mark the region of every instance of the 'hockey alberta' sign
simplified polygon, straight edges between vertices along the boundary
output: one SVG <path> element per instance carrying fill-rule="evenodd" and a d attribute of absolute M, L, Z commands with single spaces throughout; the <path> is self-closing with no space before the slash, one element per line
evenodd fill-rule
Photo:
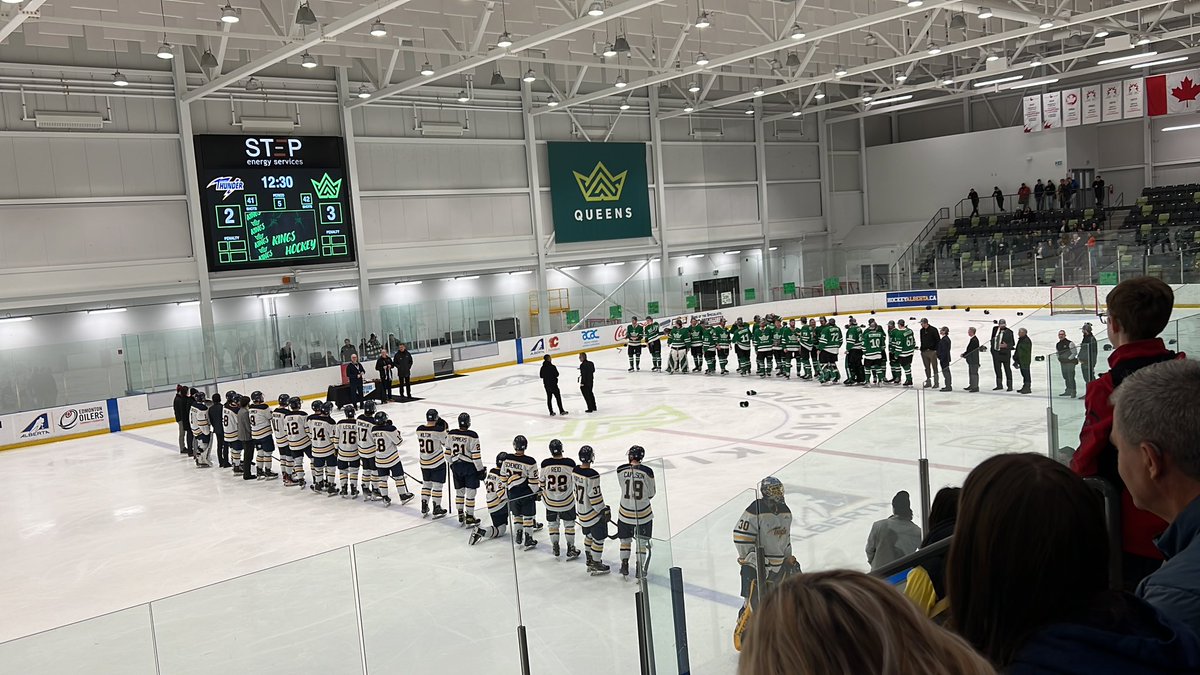
<path fill-rule="evenodd" d="M 645 143 L 549 142 L 548 147 L 549 170 L 555 238 L 558 243 L 566 243 L 646 237 L 651 236 L 651 217 L 649 205 L 646 152 Z"/>
<path fill-rule="evenodd" d="M 938 304 L 938 290 L 924 290 L 922 291 L 906 291 L 890 292 L 886 293 L 886 307 L 889 308 L 925 306 Z"/>

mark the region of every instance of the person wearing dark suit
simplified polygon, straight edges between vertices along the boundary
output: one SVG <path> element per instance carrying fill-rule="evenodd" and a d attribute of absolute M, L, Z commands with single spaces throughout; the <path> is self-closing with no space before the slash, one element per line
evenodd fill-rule
<path fill-rule="evenodd" d="M 190 414 L 192 398 L 188 394 L 188 389 L 183 385 L 177 385 L 176 395 L 173 401 L 173 410 L 178 429 L 178 442 L 180 453 L 189 456 L 193 455 L 194 440 L 190 427 Z"/>
<path fill-rule="evenodd" d="M 408 351 L 406 345 L 401 343 L 392 358 L 392 362 L 397 371 L 399 395 L 404 398 L 412 398 L 411 379 L 411 372 L 413 364 L 413 358 L 411 352 Z"/>
<path fill-rule="evenodd" d="M 965 359 L 969 370 L 969 386 L 963 390 L 970 392 L 978 392 L 980 359 L 979 354 L 980 346 L 978 337 L 976 335 L 976 329 L 972 327 L 968 329 L 969 341 L 967 348 L 961 356 Z"/>
<path fill-rule="evenodd" d="M 559 414 L 564 415 L 568 414 L 563 407 L 558 381 L 559 379 L 559 373 L 557 367 L 551 362 L 551 358 L 549 354 L 543 356 L 543 363 L 540 370 L 539 376 L 542 380 L 547 397 L 547 406 L 551 417 L 556 415 L 552 403 L 557 403 Z"/>
<path fill-rule="evenodd" d="M 1098 350 L 1097 340 L 1093 333 L 1093 325 L 1088 321 L 1082 328 L 1083 337 L 1080 342 L 1078 356 L 1085 386 L 1096 379 L 1095 368 L 1097 362 Z"/>
<path fill-rule="evenodd" d="M 1021 328 L 1014 355 L 1014 366 L 1018 367 L 1022 376 L 1023 384 L 1022 388 L 1017 392 L 1021 394 L 1027 394 L 1031 393 L 1031 372 L 1032 354 L 1033 346 L 1025 328 Z"/>
<path fill-rule="evenodd" d="M 379 386 L 381 397 L 381 401 L 385 403 L 390 402 L 392 382 L 392 372 L 393 362 L 387 351 L 382 351 L 376 361 L 375 368 L 379 376 Z"/>
<path fill-rule="evenodd" d="M 357 404 L 363 400 L 363 394 L 365 369 L 359 361 L 358 353 L 351 354 L 351 361 L 346 366 L 346 373 L 351 389 L 351 402 Z"/>
<path fill-rule="evenodd" d="M 593 362 L 589 361 L 586 353 L 579 353 L 580 364 L 579 368 L 580 374 L 579 379 L 581 392 L 587 406 L 586 413 L 596 412 L 597 408 L 593 389 L 595 366 Z"/>
<path fill-rule="evenodd" d="M 952 386 L 950 368 L 950 364 L 952 343 L 949 334 L 949 330 L 947 326 L 940 329 L 940 337 L 937 344 L 936 353 L 942 376 L 943 386 L 939 389 L 943 392 L 948 392 L 952 391 Z"/>
<path fill-rule="evenodd" d="M 1007 328 L 1005 319 L 1000 319 L 993 329 L 990 342 L 990 348 L 992 355 L 996 379 L 996 386 L 993 391 L 1004 390 L 1006 381 L 1008 391 L 1012 391 L 1012 372 L 1010 363 L 1012 351 L 1015 345 L 1015 339 L 1011 330 Z M 1002 382 L 1002 373 L 1004 378 Z"/>
<path fill-rule="evenodd" d="M 212 436 L 216 440 L 219 468 L 230 468 L 228 445 L 225 440 L 224 431 L 223 407 L 220 394 L 213 392 L 210 405 L 207 410 Z"/>

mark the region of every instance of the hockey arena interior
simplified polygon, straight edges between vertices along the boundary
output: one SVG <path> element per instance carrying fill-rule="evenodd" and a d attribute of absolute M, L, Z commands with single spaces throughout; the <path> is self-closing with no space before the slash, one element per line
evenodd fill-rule
<path fill-rule="evenodd" d="M 1200 6 L 1187 0 L 827 0 L 107 0 L 1 0 L 0 28 L 0 471 L 9 486 L 0 496 L 0 674 L 420 673 L 749 674 L 1200 673 L 1200 367 L 1189 357 L 1200 352 Z"/>

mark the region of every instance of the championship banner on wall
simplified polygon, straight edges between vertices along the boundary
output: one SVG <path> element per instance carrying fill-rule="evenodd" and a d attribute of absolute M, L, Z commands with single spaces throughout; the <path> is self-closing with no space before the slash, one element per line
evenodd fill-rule
<path fill-rule="evenodd" d="M 1060 92 L 1050 92 L 1042 95 L 1042 105 L 1043 129 L 1053 129 L 1062 127 L 1061 102 Z"/>
<path fill-rule="evenodd" d="M 548 160 L 555 238 L 558 243 L 569 243 L 645 237 L 651 236 L 651 215 L 649 205 L 646 148 L 645 143 L 548 142 Z"/>
<path fill-rule="evenodd" d="M 1200 94 L 1200 69 L 1188 70 L 1145 78 L 1146 102 L 1146 113 L 1151 116 L 1195 112 L 1200 110 L 1200 103 L 1197 99 Z"/>
<path fill-rule="evenodd" d="M 1041 95 L 1023 96 L 1024 133 L 1030 133 L 1042 130 L 1042 100 Z"/>
<path fill-rule="evenodd" d="M 1103 84 L 1102 113 L 1102 121 L 1115 121 L 1123 119 L 1123 107 L 1122 82 L 1118 81 Z"/>
<path fill-rule="evenodd" d="M 1079 88 L 1064 90 L 1062 93 L 1062 105 L 1063 127 L 1075 127 L 1081 125 L 1081 104 L 1080 100 L 1081 92 Z"/>
<path fill-rule="evenodd" d="M 1143 82 L 1143 78 L 1131 78 L 1124 80 L 1123 87 L 1124 91 L 1123 114 L 1123 118 L 1127 119 L 1143 117 L 1144 111 L 1144 105 Z"/>
<path fill-rule="evenodd" d="M 1095 124 L 1102 121 L 1101 108 L 1101 85 L 1091 85 L 1081 88 L 1081 104 L 1082 108 L 1081 115 L 1081 120 L 1083 124 Z"/>

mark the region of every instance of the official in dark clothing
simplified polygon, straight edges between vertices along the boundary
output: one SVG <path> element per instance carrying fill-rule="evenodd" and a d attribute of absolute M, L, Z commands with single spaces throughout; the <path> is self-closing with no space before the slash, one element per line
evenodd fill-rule
<path fill-rule="evenodd" d="M 231 466 L 228 455 L 228 446 L 224 437 L 223 408 L 220 393 L 213 393 L 207 413 L 213 437 L 216 441 L 219 467 L 226 468 Z"/>
<path fill-rule="evenodd" d="M 351 398 L 353 403 L 357 404 L 363 400 L 363 396 L 365 369 L 359 361 L 357 354 L 352 354 L 350 363 L 346 364 L 346 373 L 351 389 Z"/>
<path fill-rule="evenodd" d="M 392 359 L 387 352 L 382 352 L 376 361 L 375 368 L 379 376 L 379 387 L 381 395 L 381 401 L 386 403 L 390 401 L 392 385 L 392 367 L 393 363 Z"/>
<path fill-rule="evenodd" d="M 1027 394 L 1031 393 L 1031 374 L 1030 370 L 1032 361 L 1032 342 L 1027 333 L 1025 327 L 1019 330 L 1019 336 L 1014 357 L 1014 366 L 1018 367 L 1022 376 L 1023 384 L 1022 388 L 1017 392 L 1021 394 Z"/>
<path fill-rule="evenodd" d="M 412 398 L 411 379 L 411 372 L 413 364 L 413 358 L 411 353 L 407 349 L 405 344 L 400 344 L 395 354 L 392 358 L 392 362 L 397 371 L 399 396 L 406 398 Z"/>
<path fill-rule="evenodd" d="M 1056 356 L 1059 362 L 1064 384 L 1064 392 L 1059 396 L 1068 397 L 1076 397 L 1076 386 L 1075 369 L 1078 364 L 1076 345 L 1067 338 L 1066 332 L 1060 330 L 1058 334 L 1058 341 L 1056 345 Z"/>
<path fill-rule="evenodd" d="M 1083 325 L 1082 330 L 1083 335 L 1080 342 L 1078 355 L 1082 378 L 1086 384 L 1096 380 L 1095 369 L 1098 353 L 1098 344 L 1093 332 L 1092 324 L 1088 322 Z"/>
<path fill-rule="evenodd" d="M 973 207 L 969 217 L 974 217 L 979 215 L 978 210 L 980 196 L 974 188 L 971 188 L 968 194 L 968 199 Z"/>
<path fill-rule="evenodd" d="M 238 421 L 238 439 L 244 449 L 242 464 L 243 480 L 257 480 L 255 472 L 256 463 L 254 459 L 254 442 L 251 430 L 251 421 L 249 409 L 250 397 L 242 396 L 238 399 L 236 416 Z"/>
<path fill-rule="evenodd" d="M 969 371 L 969 386 L 963 390 L 970 392 L 978 392 L 980 359 L 979 354 L 980 347 L 975 327 L 968 328 L 969 342 L 967 348 L 961 356 L 966 361 Z"/>
<path fill-rule="evenodd" d="M 180 453 L 192 457 L 194 440 L 190 427 L 190 412 L 192 400 L 188 393 L 188 389 L 182 385 L 177 385 L 176 395 L 173 401 L 173 410 L 179 433 L 178 437 Z"/>
<path fill-rule="evenodd" d="M 559 414 L 564 415 L 569 414 L 564 410 L 558 383 L 559 375 L 557 367 L 551 362 L 551 358 L 548 354 L 543 357 L 543 363 L 541 367 L 539 376 L 542 380 L 547 397 L 547 406 L 551 417 L 556 415 L 552 403 L 557 403 Z"/>
<path fill-rule="evenodd" d="M 1007 391 L 1012 391 L 1012 373 L 1010 363 L 1012 351 L 1015 345 L 1015 339 L 1011 330 L 1007 328 L 1005 319 L 1000 319 L 997 325 L 993 327 L 990 343 L 990 348 L 992 355 L 996 379 L 996 386 L 992 391 L 1001 391 L 1007 384 Z M 1001 380 L 1003 372 L 1004 381 Z"/>
<path fill-rule="evenodd" d="M 595 364 L 589 361 L 586 353 L 579 353 L 580 364 L 579 369 L 580 373 L 579 378 L 581 392 L 587 406 L 586 413 L 596 412 L 597 408 L 593 388 L 595 368 Z"/>
<path fill-rule="evenodd" d="M 938 330 L 930 325 L 927 319 L 920 319 L 919 339 L 920 351 L 925 375 L 924 388 L 938 388 L 939 384 L 938 380 L 937 357 L 939 338 Z"/>
<path fill-rule="evenodd" d="M 940 338 L 937 344 L 936 355 L 941 371 L 943 381 L 943 385 L 939 391 L 948 392 L 952 391 L 952 386 L 950 370 L 951 349 L 952 345 L 948 327 L 942 327 L 940 330 Z"/>

